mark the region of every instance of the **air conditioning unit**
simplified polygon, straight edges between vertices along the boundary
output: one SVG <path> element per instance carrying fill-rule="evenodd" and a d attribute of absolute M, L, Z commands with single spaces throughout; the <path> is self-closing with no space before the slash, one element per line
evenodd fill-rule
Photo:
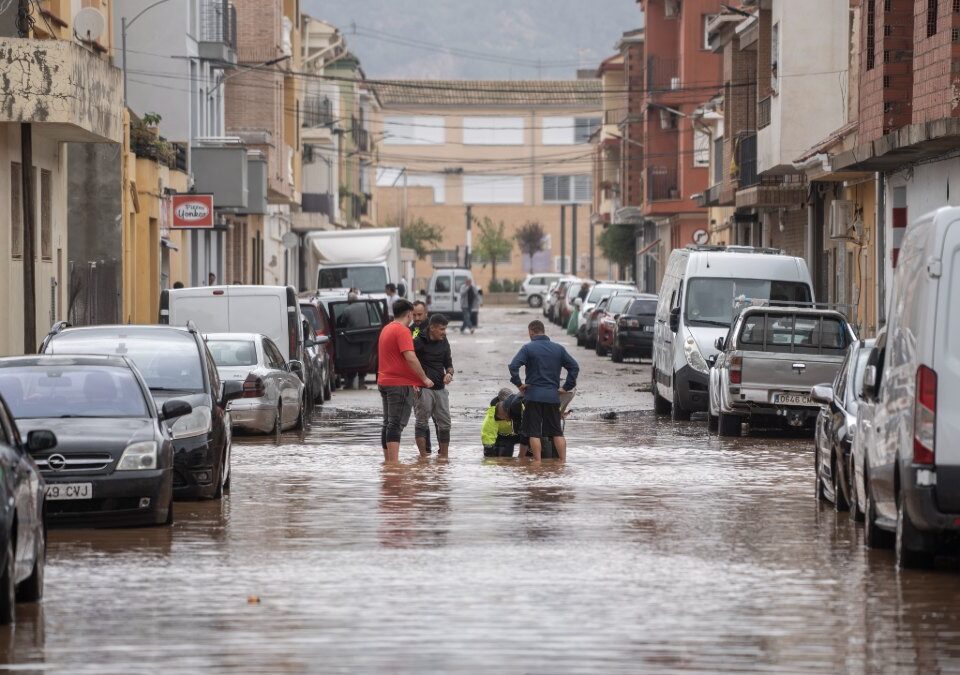
<path fill-rule="evenodd" d="M 830 239 L 841 239 L 848 238 L 851 229 L 854 225 L 856 215 L 855 203 L 849 200 L 835 200 L 831 203 L 830 220 Z"/>

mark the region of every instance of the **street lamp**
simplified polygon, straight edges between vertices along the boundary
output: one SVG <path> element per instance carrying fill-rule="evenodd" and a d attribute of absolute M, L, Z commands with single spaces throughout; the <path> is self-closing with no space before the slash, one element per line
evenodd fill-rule
<path fill-rule="evenodd" d="M 125 16 L 121 17 L 121 42 L 122 58 L 124 107 L 127 108 L 127 57 L 126 40 L 128 28 L 134 24 L 139 18 L 150 10 L 159 5 L 164 4 L 171 0 L 159 0 L 149 5 L 142 10 L 131 19 L 129 21 Z"/>

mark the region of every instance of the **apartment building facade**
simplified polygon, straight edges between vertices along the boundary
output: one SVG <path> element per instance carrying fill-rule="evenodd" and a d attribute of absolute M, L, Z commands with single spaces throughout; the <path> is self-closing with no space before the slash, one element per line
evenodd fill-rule
<path fill-rule="evenodd" d="M 70 145 L 109 144 L 115 152 L 125 136 L 120 72 L 109 64 L 110 36 L 108 31 L 87 32 L 81 40 L 74 31 L 77 7 L 65 0 L 48 0 L 42 4 L 9 2 L 0 7 L 0 47 L 9 63 L 16 63 L 16 76 L 0 77 L 0 92 L 7 103 L 0 111 L 0 210 L 5 215 L 0 222 L 0 312 L 8 319 L 0 330 L 0 355 L 31 353 L 52 323 L 67 314 L 70 300 L 69 248 L 73 231 L 69 222 L 69 149 Z M 106 20 L 111 10 L 109 1 L 85 3 L 89 11 Z M 26 238 L 32 224 L 33 238 Z"/>
<path fill-rule="evenodd" d="M 596 225 L 591 224 L 594 153 L 590 141 L 602 124 L 602 91 L 599 79 L 554 81 L 394 81 L 378 83 L 373 89 L 382 107 L 374 113 L 373 133 L 379 139 L 379 162 L 374 190 L 379 224 L 403 226 L 420 219 L 443 228 L 443 242 L 427 260 L 417 262 L 416 277 L 428 277 L 434 268 L 464 264 L 468 248 L 477 246 L 479 225 L 487 219 L 497 227 L 502 221 L 512 251 L 496 260 L 497 279 L 521 279 L 529 272 L 572 272 L 586 276 L 591 275 L 605 277 L 614 273 L 595 247 Z M 521 253 L 512 237 L 527 222 L 540 222 L 546 233 L 542 251 L 531 257 Z M 493 264 L 473 255 L 473 272 L 483 287 L 493 279 Z"/>

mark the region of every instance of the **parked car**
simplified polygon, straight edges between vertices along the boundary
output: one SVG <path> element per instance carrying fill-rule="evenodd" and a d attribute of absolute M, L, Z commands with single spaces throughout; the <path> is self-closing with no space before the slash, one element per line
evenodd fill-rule
<path fill-rule="evenodd" d="M 616 324 L 621 315 L 637 296 L 636 292 L 631 291 L 622 293 L 615 293 L 604 308 L 600 314 L 595 335 L 592 340 L 596 354 L 602 357 L 609 354 L 613 346 L 613 337 Z M 589 336 L 586 344 L 590 344 Z"/>
<path fill-rule="evenodd" d="M 599 329 L 599 323 L 611 299 L 611 295 L 605 295 L 600 300 L 589 312 L 586 318 L 586 338 L 582 346 L 589 347 L 592 343 L 595 347 L 597 334 Z"/>
<path fill-rule="evenodd" d="M 857 414 L 862 398 L 863 376 L 874 340 L 855 341 L 848 350 L 846 358 L 832 384 L 822 384 L 814 387 L 811 392 L 812 399 L 821 405 L 815 428 L 815 466 L 818 498 L 832 502 L 838 511 L 855 508 L 852 497 L 852 440 L 856 433 Z"/>
<path fill-rule="evenodd" d="M 2 395 L 0 395 L 0 503 L 7 506 L 0 511 L 0 599 L 0 626 L 15 623 L 15 602 L 34 602 L 42 600 L 47 537 L 43 519 L 45 483 L 30 453 L 46 452 L 57 448 L 58 439 L 53 431 L 37 429 L 29 432 L 24 440 L 17 424 Z"/>
<path fill-rule="evenodd" d="M 191 412 L 166 422 L 173 439 L 174 454 L 173 479 L 174 499 L 220 498 L 230 487 L 231 426 L 227 407 L 229 402 L 243 395 L 242 388 L 234 383 L 223 383 L 208 348 L 192 322 L 187 327 L 122 325 L 73 328 L 62 322 L 53 327 L 40 348 L 41 354 L 70 355 L 102 354 L 127 357 L 134 363 L 147 385 L 156 405 L 161 409 L 170 400 L 183 400 L 192 407 Z"/>
<path fill-rule="evenodd" d="M 55 452 L 45 451 L 31 453 L 47 484 L 46 495 L 46 516 L 49 523 L 91 526 L 163 525 L 173 523 L 173 443 L 170 429 L 164 424 L 190 414 L 193 408 L 185 400 L 169 399 L 158 412 L 146 383 L 128 358 L 117 356 L 33 356 L 0 359 L 0 391 L 23 432 L 45 429 L 55 432 L 59 441 Z"/>
<path fill-rule="evenodd" d="M 689 246 L 672 251 L 660 289 L 654 338 L 654 358 L 652 377 L 655 410 L 657 414 L 673 414 L 676 419 L 689 419 L 691 412 L 707 411 L 708 404 L 709 357 L 717 355 L 716 338 L 726 336 L 734 316 L 734 301 L 742 296 L 749 299 L 770 300 L 784 304 L 806 306 L 814 300 L 812 285 L 806 262 L 801 258 L 782 255 L 779 251 L 746 247 L 719 247 Z"/>
<path fill-rule="evenodd" d="M 324 400 L 331 400 L 332 392 L 338 387 L 337 374 L 335 366 L 335 354 L 332 327 L 326 307 L 316 294 L 305 298 L 301 295 L 300 306 L 301 313 L 310 325 L 314 333 L 312 338 L 317 345 L 314 349 L 325 353 L 325 367 L 327 380 L 324 387 L 323 396 Z M 317 338 L 322 337 L 327 337 L 326 343 Z"/>
<path fill-rule="evenodd" d="M 595 347 L 588 342 L 586 332 L 587 320 L 592 310 L 604 296 L 612 296 L 622 292 L 638 293 L 637 288 L 633 284 L 615 282 L 611 283 L 598 283 L 592 284 L 589 294 L 579 305 L 579 318 L 577 328 L 577 346 Z"/>
<path fill-rule="evenodd" d="M 594 282 L 577 278 L 572 278 L 566 287 L 565 293 L 561 298 L 559 304 L 559 325 L 565 328 L 568 324 L 575 307 L 575 303 L 581 290 L 583 283 L 587 283 L 591 288 Z"/>
<path fill-rule="evenodd" d="M 380 332 L 388 321 L 385 301 L 361 294 L 355 302 L 363 307 L 363 311 L 352 310 L 347 313 L 347 308 L 350 303 L 347 293 L 339 291 L 321 291 L 313 297 L 313 302 L 324 309 L 329 322 L 331 343 L 338 383 L 348 382 L 355 376 L 376 373 L 378 364 L 378 342 Z M 352 316 L 353 323 L 347 320 Z"/>
<path fill-rule="evenodd" d="M 533 308 L 538 308 L 543 306 L 546 294 L 551 284 L 564 276 L 558 273 L 539 273 L 537 274 L 529 274 L 521 284 L 518 293 L 518 299 Z"/>
<path fill-rule="evenodd" d="M 310 405 L 321 404 L 332 397 L 332 391 L 330 383 L 330 373 L 332 369 L 325 345 L 330 339 L 326 337 L 318 336 L 309 321 L 305 317 L 303 321 L 305 368 L 306 380 L 309 384 L 308 388 L 313 394 L 313 399 L 308 402 L 308 411 Z"/>
<path fill-rule="evenodd" d="M 874 403 L 872 435 L 864 463 L 867 525 L 895 533 L 894 544 L 897 564 L 902 567 L 928 566 L 944 544 L 960 533 L 960 434 L 960 417 L 955 412 L 960 401 L 960 317 L 960 208 L 947 207 L 925 216 L 907 228 L 899 253 L 885 339 L 874 347 L 864 377 L 865 393 Z"/>
<path fill-rule="evenodd" d="M 262 433 L 302 428 L 307 405 L 305 401 L 306 387 L 296 374 L 291 371 L 275 343 L 265 335 L 234 333 L 230 334 L 207 334 L 206 340 L 222 381 L 240 383 L 244 395 L 230 404 L 230 415 L 233 428 Z"/>
<path fill-rule="evenodd" d="M 641 294 L 633 298 L 613 325 L 612 343 L 610 348 L 612 362 L 619 363 L 628 358 L 652 358 L 654 329 L 656 318 L 657 296 L 650 294 Z"/>
<path fill-rule="evenodd" d="M 460 305 L 460 290 L 468 279 L 473 279 L 472 273 L 469 269 L 454 268 L 436 269 L 429 282 L 428 286 L 426 303 L 431 314 L 442 314 L 450 319 L 457 320 L 462 318 L 462 313 Z"/>
<path fill-rule="evenodd" d="M 289 286 L 243 286 L 237 285 L 187 288 L 162 291 L 160 303 L 160 323 L 185 327 L 190 320 L 203 333 L 247 333 L 264 334 L 271 338 L 280 350 L 285 361 L 307 386 L 307 401 L 314 401 L 314 395 L 306 368 L 306 349 L 298 300 L 294 288 Z"/>
<path fill-rule="evenodd" d="M 819 406 L 810 395 L 813 385 L 834 379 L 844 361 L 847 350 L 857 338 L 843 315 L 835 311 L 800 308 L 752 307 L 741 311 L 727 337 L 718 337 L 715 346 L 719 353 L 710 357 L 709 396 L 710 401 L 708 415 L 711 428 L 716 425 L 721 436 L 739 436 L 743 422 L 756 426 L 781 426 L 799 429 L 811 427 L 819 412 Z"/>

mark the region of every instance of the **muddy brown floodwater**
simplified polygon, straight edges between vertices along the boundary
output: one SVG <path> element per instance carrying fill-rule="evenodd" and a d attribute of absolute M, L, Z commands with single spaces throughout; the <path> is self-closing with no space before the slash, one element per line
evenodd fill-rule
<path fill-rule="evenodd" d="M 897 574 L 890 553 L 865 551 L 861 528 L 814 503 L 811 439 L 753 437 L 727 442 L 707 433 L 705 422 L 677 423 L 656 419 L 650 410 L 649 365 L 615 365 L 570 346 L 585 370 L 568 428 L 569 463 L 522 469 L 510 461 L 483 461 L 477 441 L 482 407 L 506 380 L 504 364 L 523 341 L 531 311 L 489 310 L 476 336 L 452 335 L 458 374 L 452 389 L 455 424 L 450 462 L 416 462 L 409 427 L 399 468 L 382 466 L 376 389 L 338 393 L 303 436 L 238 439 L 233 456 L 233 491 L 223 502 L 177 503 L 173 528 L 51 532 L 43 606 L 20 608 L 16 629 L 0 631 L 0 648 L 7 668 L 95 673 L 174 672 L 579 672 L 616 673 L 700 671 L 945 672 L 960 669 L 960 577 L 954 568 Z"/>

